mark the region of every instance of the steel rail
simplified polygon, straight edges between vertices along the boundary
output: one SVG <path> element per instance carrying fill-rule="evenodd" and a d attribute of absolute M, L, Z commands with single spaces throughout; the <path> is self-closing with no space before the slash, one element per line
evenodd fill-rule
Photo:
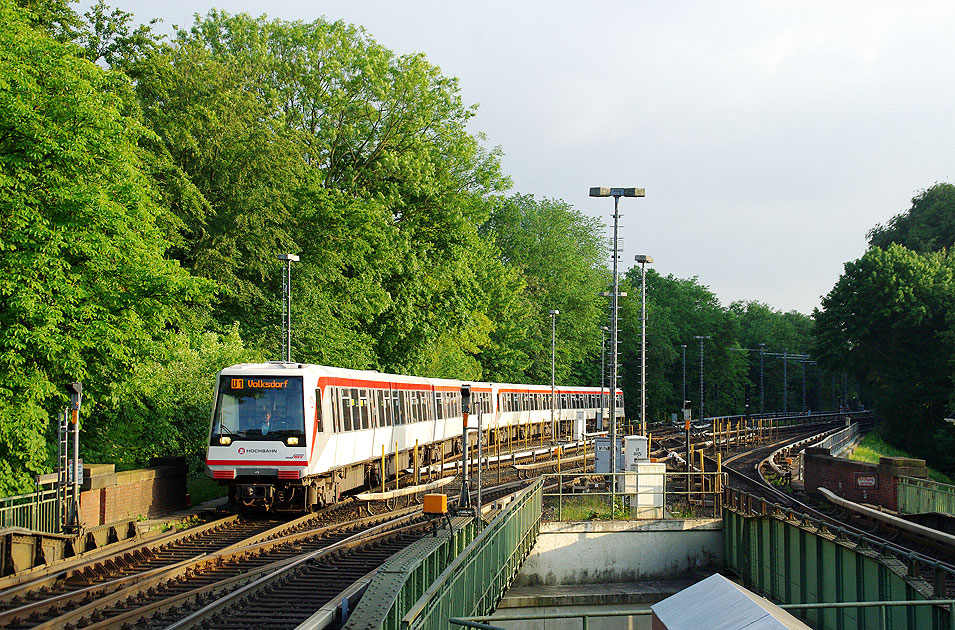
<path fill-rule="evenodd" d="M 360 526 L 370 521 L 377 522 L 387 515 L 382 515 L 341 524 L 330 525 L 288 534 L 267 540 L 260 540 L 250 543 L 244 540 L 212 553 L 204 553 L 172 567 L 162 567 L 164 570 L 109 593 L 38 625 L 36 629 L 51 630 L 69 625 L 78 625 L 80 621 L 97 613 L 98 610 L 117 604 L 152 588 L 168 582 L 214 568 L 233 558 L 256 555 L 278 546 L 292 544 L 304 539 L 318 537 L 346 527 Z M 38 611 L 43 604 L 49 604 L 49 600 L 32 604 Z M 416 507 L 403 509 L 400 514 L 418 511 Z M 307 515 L 304 519 L 311 518 L 315 515 Z M 257 538 L 262 534 L 258 534 L 252 538 Z"/>
<path fill-rule="evenodd" d="M 397 523 L 412 519 L 416 515 L 405 515 L 354 534 L 329 546 L 286 561 L 265 567 L 260 571 L 262 575 L 251 582 L 221 597 L 212 603 L 166 627 L 165 630 L 181 630 L 192 628 L 217 615 L 245 597 L 249 596 L 283 578 L 304 564 L 322 558 L 331 554 L 364 546 L 388 537 L 396 536 L 414 529 L 419 529 L 426 526 L 422 524 L 409 525 L 398 529 L 392 529 Z M 87 630 L 105 630 L 100 627 L 91 627 Z"/>
<path fill-rule="evenodd" d="M 938 565 L 955 572 L 955 565 L 927 556 L 922 553 L 873 534 L 863 529 L 837 519 L 792 496 L 785 493 L 763 480 L 761 472 L 758 479 L 754 479 L 737 470 L 730 468 L 726 468 L 727 472 L 747 480 L 760 486 L 762 491 L 779 500 L 780 503 L 769 502 L 768 505 L 775 511 L 788 512 L 788 518 L 795 520 L 795 512 L 793 507 L 798 508 L 802 513 L 798 515 L 805 521 L 809 521 L 810 516 L 827 528 L 831 527 L 844 532 L 849 532 L 877 546 L 903 556 L 931 565 Z M 732 461 L 751 453 L 743 453 L 728 461 Z M 755 465 L 757 469 L 766 460 L 762 460 Z M 724 466 L 729 462 L 724 461 Z"/>

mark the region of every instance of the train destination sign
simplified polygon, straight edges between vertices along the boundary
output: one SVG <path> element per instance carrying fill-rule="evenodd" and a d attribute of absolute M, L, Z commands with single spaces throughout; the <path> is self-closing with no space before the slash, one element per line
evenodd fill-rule
<path fill-rule="evenodd" d="M 282 380 L 243 379 L 239 378 L 232 378 L 230 384 L 232 390 L 249 388 L 272 389 L 286 389 L 288 386 L 288 379 Z"/>

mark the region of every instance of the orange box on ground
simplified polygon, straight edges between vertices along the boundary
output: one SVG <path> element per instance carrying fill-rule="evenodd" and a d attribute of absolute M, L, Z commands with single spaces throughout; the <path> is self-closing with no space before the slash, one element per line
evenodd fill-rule
<path fill-rule="evenodd" d="M 447 494 L 425 494 L 423 498 L 423 512 L 426 514 L 442 514 L 447 513 L 448 509 L 447 504 Z"/>

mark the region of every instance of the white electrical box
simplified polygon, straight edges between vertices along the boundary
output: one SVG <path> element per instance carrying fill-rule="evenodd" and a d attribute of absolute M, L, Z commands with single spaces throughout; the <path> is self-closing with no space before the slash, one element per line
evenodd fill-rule
<path fill-rule="evenodd" d="M 664 508 L 666 464 L 660 463 L 640 462 L 623 476 L 621 489 L 624 494 L 626 504 L 629 505 L 631 518 L 645 519 L 643 518 L 657 519 L 664 518 Z"/>
<path fill-rule="evenodd" d="M 636 466 L 640 463 L 644 463 L 649 461 L 648 445 L 648 438 L 645 436 L 633 435 L 624 437 L 624 452 L 625 464 L 624 469 L 628 471 L 636 471 Z"/>
<path fill-rule="evenodd" d="M 585 413 L 582 411 L 578 411 L 576 417 L 573 422 L 573 440 L 579 441 L 584 439 L 586 424 Z"/>

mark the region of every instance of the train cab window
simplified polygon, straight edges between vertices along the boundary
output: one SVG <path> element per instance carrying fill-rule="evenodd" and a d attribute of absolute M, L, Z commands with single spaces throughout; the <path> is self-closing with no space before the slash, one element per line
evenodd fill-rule
<path fill-rule="evenodd" d="M 240 375 L 220 375 L 213 415 L 212 434 L 212 445 L 220 446 L 222 437 L 227 436 L 233 440 L 280 441 L 295 438 L 299 446 L 305 444 L 306 419 L 305 412 L 310 396 L 305 396 L 302 377 L 290 377 L 270 375 Z"/>

